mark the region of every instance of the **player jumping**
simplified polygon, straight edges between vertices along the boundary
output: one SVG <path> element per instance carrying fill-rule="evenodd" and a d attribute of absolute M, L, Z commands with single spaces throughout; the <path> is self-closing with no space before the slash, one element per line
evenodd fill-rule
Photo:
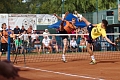
<path fill-rule="evenodd" d="M 76 21 L 76 19 L 74 18 L 72 18 L 72 21 L 63 20 L 67 17 L 66 16 L 70 13 L 68 12 L 66 12 L 64 18 L 64 19 L 63 19 L 55 14 L 53 15 L 55 16 L 59 19 L 63 21 L 61 23 L 60 26 L 59 30 L 60 28 L 59 33 L 62 34 L 71 34 L 72 32 L 72 31 L 76 30 L 76 26 L 74 25 Z M 64 48 L 63 49 L 63 53 L 62 58 L 63 62 L 67 62 L 65 56 L 65 54 L 68 48 L 68 36 L 62 36 Z M 64 23 L 65 21 L 66 25 L 64 27 Z"/>
<path fill-rule="evenodd" d="M 89 34 L 89 39 L 87 40 L 88 42 L 87 46 L 87 50 L 91 57 L 92 61 L 91 60 L 90 64 L 96 64 L 96 62 L 92 49 L 91 51 L 91 46 L 96 38 L 100 37 L 101 36 L 106 39 L 106 41 L 113 45 L 117 45 L 114 43 L 107 37 L 106 32 L 106 28 L 108 24 L 108 21 L 104 19 L 103 19 L 101 23 L 97 24 L 91 24 L 87 19 L 82 16 L 80 16 L 80 20 L 81 18 L 83 22 L 84 21 L 86 23 Z"/>

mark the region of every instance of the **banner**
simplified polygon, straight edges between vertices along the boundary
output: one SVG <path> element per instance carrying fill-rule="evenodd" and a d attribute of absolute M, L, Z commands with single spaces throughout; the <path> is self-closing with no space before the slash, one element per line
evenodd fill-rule
<path fill-rule="evenodd" d="M 46 14 L 37 14 L 37 25 L 51 25 L 57 22 L 58 20 L 54 15 Z"/>
<path fill-rule="evenodd" d="M 36 14 L 9 14 L 9 22 L 8 23 L 11 28 L 12 29 L 14 29 L 17 25 L 21 30 L 22 25 L 23 26 L 26 28 L 24 29 L 28 29 L 30 25 L 31 26 L 33 27 L 33 30 L 36 30 Z"/>
<path fill-rule="evenodd" d="M 7 27 L 8 25 L 8 14 L 0 14 L 0 30 L 2 30 L 1 25 L 4 23 L 6 23 Z"/>

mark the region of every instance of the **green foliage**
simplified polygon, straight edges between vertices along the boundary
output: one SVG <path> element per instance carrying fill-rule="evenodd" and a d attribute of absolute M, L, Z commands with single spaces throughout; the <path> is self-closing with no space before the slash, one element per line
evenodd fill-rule
<path fill-rule="evenodd" d="M 55 13 L 60 14 L 63 12 L 61 11 L 67 12 L 65 11 L 74 12 L 72 11 L 76 10 L 80 13 L 89 12 L 93 12 L 97 10 L 97 9 L 100 10 L 105 10 L 111 8 L 117 8 L 117 2 L 116 0 L 64 0 L 64 5 L 62 1 L 63 0 L 30 0 L 29 2 L 23 3 L 22 4 L 22 0 L 1 0 L 0 3 L 0 13 L 30 13 L 34 14 L 36 13 L 51 14 Z M 96 2 L 98 1 L 98 3 Z"/>

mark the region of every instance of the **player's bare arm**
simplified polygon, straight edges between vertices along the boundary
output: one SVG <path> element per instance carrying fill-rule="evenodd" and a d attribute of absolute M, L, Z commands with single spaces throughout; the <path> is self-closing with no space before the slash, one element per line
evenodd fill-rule
<path fill-rule="evenodd" d="M 97 24 L 91 24 L 95 27 L 97 27 Z"/>
<path fill-rule="evenodd" d="M 117 45 L 111 41 L 107 36 L 103 37 L 107 40 L 106 41 L 113 45 Z"/>
<path fill-rule="evenodd" d="M 54 16 L 55 16 L 59 19 L 63 21 L 63 20 L 65 21 L 67 20 L 64 20 L 66 18 L 69 13 L 70 12 L 66 12 L 64 18 L 63 19 L 59 16 L 55 13 L 54 12 Z"/>

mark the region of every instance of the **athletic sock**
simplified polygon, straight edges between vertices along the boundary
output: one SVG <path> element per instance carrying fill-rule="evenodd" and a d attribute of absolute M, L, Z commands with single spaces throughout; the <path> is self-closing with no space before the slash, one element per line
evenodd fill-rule
<path fill-rule="evenodd" d="M 65 60 L 65 55 L 63 53 L 62 58 L 64 62 Z"/>
<path fill-rule="evenodd" d="M 94 55 L 91 56 L 92 61 L 95 61 Z"/>

